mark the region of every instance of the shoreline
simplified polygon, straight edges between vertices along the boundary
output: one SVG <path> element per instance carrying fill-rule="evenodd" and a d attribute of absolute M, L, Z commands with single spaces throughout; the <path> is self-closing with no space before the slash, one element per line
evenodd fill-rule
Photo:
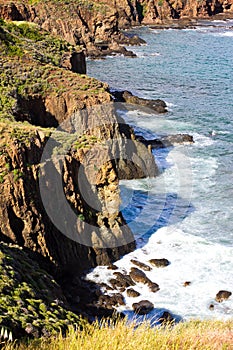
<path fill-rule="evenodd" d="M 211 304 L 209 306 L 211 310 L 213 306 L 213 304 Z M 140 26 L 138 26 L 137 28 L 140 28 Z M 121 273 L 123 272 L 120 270 Z M 118 278 L 120 275 L 118 275 Z M 127 267 L 128 265 L 126 264 Z M 231 20 L 232 18 L 230 18 Z M 211 20 L 209 22 L 211 22 Z M 216 291 L 217 294 L 217 291 Z M 147 27 L 149 27 L 147 26 Z M 188 283 L 187 284 L 188 285 Z M 201 24 L 202 25 L 202 24 Z M 135 27 L 136 28 L 136 27 Z M 116 276 L 117 276 L 117 275 Z M 122 277 L 122 276 L 121 276 Z M 116 279 L 116 278 L 115 279 Z M 188 281 L 187 281 L 188 282 Z"/>

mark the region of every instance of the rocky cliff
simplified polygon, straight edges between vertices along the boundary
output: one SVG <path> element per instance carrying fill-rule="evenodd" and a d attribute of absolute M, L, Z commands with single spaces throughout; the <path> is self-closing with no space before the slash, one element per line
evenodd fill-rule
<path fill-rule="evenodd" d="M 153 24 L 162 23 L 167 20 L 180 19 L 206 18 L 221 13 L 233 13 L 233 1 L 231 0 L 193 0 L 185 0 L 181 1 L 177 0 L 141 0 L 135 1 L 129 0 L 116 0 L 116 7 L 118 10 L 120 20 L 119 21 L 120 27 L 125 27 L 140 23 L 145 24 Z"/>
<path fill-rule="evenodd" d="M 44 268 L 53 269 L 53 273 L 58 276 L 81 274 L 84 270 L 99 264 L 107 264 L 135 248 L 134 239 L 119 210 L 120 198 L 118 183 L 120 178 L 134 178 L 157 175 L 157 169 L 151 152 L 142 144 L 136 140 L 133 132 L 116 113 L 107 85 L 85 75 L 76 73 L 79 68 L 79 62 L 71 59 L 77 55 L 74 47 L 65 42 L 54 38 L 33 25 L 22 23 L 17 24 L 1 21 L 0 26 L 1 48 L 0 65 L 1 69 L 0 122 L 1 139 L 0 144 L 0 236 L 3 241 L 16 243 L 33 251 Z"/>
<path fill-rule="evenodd" d="M 133 56 L 133 53 L 126 50 L 121 44 L 140 44 L 140 39 L 136 37 L 130 37 L 123 34 L 120 29 L 140 24 L 157 24 L 169 20 L 179 19 L 206 18 L 221 13 L 225 14 L 233 12 L 233 0 L 140 0 L 117 0 L 113 1 L 107 0 L 102 1 L 94 0 L 77 1 L 71 0 L 66 1 L 48 0 L 26 1 L 18 0 L 13 1 L 8 0 L 0 1 L 0 17 L 7 20 L 28 21 L 36 23 L 46 30 L 55 35 L 62 37 L 70 43 L 74 45 L 81 45 L 89 56 L 96 57 L 107 54 L 118 53 Z"/>

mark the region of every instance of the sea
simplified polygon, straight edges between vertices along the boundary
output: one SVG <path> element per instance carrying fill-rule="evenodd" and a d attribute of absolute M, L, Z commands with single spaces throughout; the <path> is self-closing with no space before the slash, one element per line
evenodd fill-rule
<path fill-rule="evenodd" d="M 141 97 L 151 99 L 161 99 L 167 102 L 168 110 L 165 114 L 148 113 L 136 108 L 128 111 L 118 111 L 133 128 L 136 133 L 150 139 L 172 134 L 187 133 L 193 136 L 195 143 L 188 145 L 181 145 L 152 151 L 161 174 L 155 178 L 147 178 L 139 180 L 122 180 L 120 184 L 122 204 L 121 210 L 137 241 L 137 249 L 115 263 L 121 272 L 128 273 L 133 265 L 131 258 L 149 265 L 149 259 L 167 258 L 170 262 L 169 266 L 162 268 L 154 268 L 145 274 L 160 286 L 160 291 L 151 293 L 146 285 L 139 284 L 133 288 L 141 294 L 137 298 L 128 297 L 124 291 L 126 305 L 116 308 L 131 319 L 140 318 L 133 313 L 132 304 L 141 300 L 150 300 L 154 305 L 154 310 L 144 317 L 156 323 L 164 311 L 169 311 L 177 320 L 204 319 L 233 319 L 233 295 L 227 300 L 220 303 L 215 300 L 216 294 L 221 290 L 233 291 L 233 20 L 218 21 L 200 21 L 196 28 L 178 29 L 156 29 L 144 26 L 127 31 L 127 35 L 137 34 L 146 41 L 145 45 L 128 47 L 138 56 L 134 58 L 120 56 L 108 57 L 103 60 L 88 60 L 87 66 L 89 75 L 109 84 L 112 90 L 128 90 Z M 85 277 L 98 283 L 107 282 L 113 277 L 113 271 L 99 265 Z M 185 282 L 190 282 L 188 286 L 184 286 Z"/>

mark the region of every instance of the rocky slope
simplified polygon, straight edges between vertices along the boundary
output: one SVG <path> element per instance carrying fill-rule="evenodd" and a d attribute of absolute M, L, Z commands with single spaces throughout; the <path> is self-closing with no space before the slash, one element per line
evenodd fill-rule
<path fill-rule="evenodd" d="M 35 260 L 29 257 L 23 249 L 18 246 L 14 245 L 9 246 L 0 242 L 0 321 L 1 329 L 5 330 L 5 338 L 12 336 L 12 339 L 28 336 L 30 337 L 49 336 L 61 330 L 64 334 L 70 324 L 80 324 L 80 318 L 70 311 L 65 297 L 60 287 L 55 281 L 51 275 L 42 270 Z"/>
<path fill-rule="evenodd" d="M 100 2 L 97 0 L 81 0 L 77 1 L 73 0 L 64 1 L 54 0 L 38 0 L 34 1 L 28 0 L 23 1 L 19 0 L 12 1 L 8 0 L 0 0 L 0 17 L 7 20 L 28 21 L 36 23 L 54 35 L 58 35 L 66 40 L 71 44 L 80 45 L 84 48 L 89 56 L 96 57 L 107 54 L 118 53 L 133 56 L 133 53 L 126 50 L 121 44 L 140 44 L 140 39 L 136 37 L 129 37 L 120 32 L 120 29 L 140 24 L 159 24 L 178 19 L 189 20 L 195 18 L 206 18 L 221 13 L 226 15 L 233 12 L 233 0 L 186 0 L 182 1 L 178 0 L 104 0 Z"/>

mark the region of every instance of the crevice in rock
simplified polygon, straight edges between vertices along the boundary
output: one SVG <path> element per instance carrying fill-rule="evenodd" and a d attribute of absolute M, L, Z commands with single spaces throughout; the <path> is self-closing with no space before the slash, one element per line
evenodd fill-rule
<path fill-rule="evenodd" d="M 10 205 L 8 208 L 8 212 L 9 222 L 11 229 L 13 232 L 16 238 L 16 243 L 23 247 L 24 244 L 24 239 L 22 233 L 24 228 L 24 224 L 23 220 L 16 215 L 12 207 Z"/>

